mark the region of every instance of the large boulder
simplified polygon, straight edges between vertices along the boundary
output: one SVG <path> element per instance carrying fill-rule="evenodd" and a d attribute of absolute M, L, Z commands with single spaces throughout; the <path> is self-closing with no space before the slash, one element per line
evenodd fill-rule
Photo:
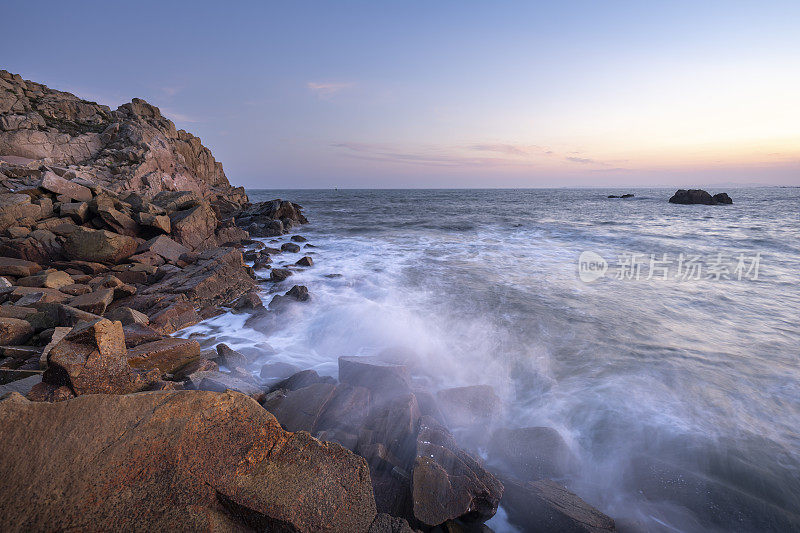
<path fill-rule="evenodd" d="M 171 228 L 171 234 L 176 241 L 192 250 L 206 250 L 217 245 L 215 234 L 218 220 L 210 206 L 206 202 L 189 209 L 175 212 L 170 216 Z"/>
<path fill-rule="evenodd" d="M 30 338 L 33 333 L 33 329 L 28 321 L 16 318 L 0 317 L 0 345 L 17 345 L 24 344 Z"/>
<path fill-rule="evenodd" d="M 34 404 L 14 393 L 0 402 L 0 426 L 4 427 L 0 451 L 0 508 L 4 508 L 4 529 L 10 531 L 91 529 L 95 530 L 204 531 L 243 531 L 247 530 L 356 532 L 367 531 L 377 515 L 366 461 L 338 445 L 320 442 L 304 432 L 290 433 L 281 429 L 276 419 L 254 401 L 238 393 L 179 391 L 143 393 L 125 396 L 91 395 L 56 404 Z"/>
<path fill-rule="evenodd" d="M 65 179 L 48 170 L 43 175 L 40 187 L 49 191 L 57 195 L 64 196 L 72 200 L 79 202 L 88 202 L 92 200 L 93 196 L 90 189 L 81 185 Z"/>
<path fill-rule="evenodd" d="M 136 369 L 147 371 L 157 369 L 162 373 L 173 373 L 200 358 L 200 345 L 196 340 L 168 337 L 156 341 L 140 344 L 128 351 L 127 356 L 130 366 Z"/>
<path fill-rule="evenodd" d="M 31 203 L 31 198 L 26 194 L 0 193 L 0 230 L 19 225 L 21 221 L 27 220 L 33 222 L 41 216 L 41 206 Z"/>
<path fill-rule="evenodd" d="M 713 196 L 705 190 L 697 189 L 692 189 L 688 190 L 680 189 L 669 199 L 669 203 L 682 204 L 702 204 L 706 205 L 729 204 L 733 203 L 730 197 L 725 193 L 719 193 Z"/>
<path fill-rule="evenodd" d="M 453 519 L 482 522 L 490 518 L 495 514 L 504 490 L 503 484 L 483 467 L 480 461 L 457 446 L 453 437 L 444 427 L 430 417 L 422 417 L 417 440 L 417 454 L 412 477 L 413 511 L 415 518 L 424 524 L 432 527 Z"/>
<path fill-rule="evenodd" d="M 68 257 L 75 260 L 102 263 L 118 263 L 134 254 L 137 249 L 137 241 L 132 237 L 103 230 L 96 230 L 80 227 L 67 236 L 64 245 L 64 249 Z"/>
<path fill-rule="evenodd" d="M 374 356 L 342 356 L 338 358 L 339 374 L 339 380 L 344 383 L 365 387 L 384 396 L 390 396 L 410 393 L 410 374 L 404 365 L 384 361 Z"/>

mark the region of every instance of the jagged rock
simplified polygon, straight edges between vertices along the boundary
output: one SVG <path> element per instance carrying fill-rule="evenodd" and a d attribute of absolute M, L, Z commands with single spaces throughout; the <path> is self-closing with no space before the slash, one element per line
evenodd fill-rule
<path fill-rule="evenodd" d="M 39 359 L 40 368 L 45 369 L 47 365 L 48 356 L 53 347 L 66 337 L 72 329 L 72 327 L 60 327 L 58 326 L 54 328 L 53 333 L 47 345 L 43 349 Z"/>
<path fill-rule="evenodd" d="M 260 395 L 263 391 L 259 385 L 252 379 L 246 379 L 242 376 L 237 377 L 230 374 L 214 371 L 207 371 L 205 372 L 198 372 L 189 376 L 189 383 L 197 390 L 223 392 L 229 390 L 240 392 L 249 396 Z"/>
<path fill-rule="evenodd" d="M 68 274 L 61 271 L 49 271 L 31 276 L 18 279 L 17 284 L 21 286 L 32 287 L 44 287 L 56 289 L 59 289 L 67 285 L 73 284 L 73 278 Z"/>
<path fill-rule="evenodd" d="M 124 394 L 142 389 L 146 384 L 142 376 L 134 373 L 128 363 L 124 335 L 121 323 L 100 318 L 91 322 L 79 324 L 50 350 L 47 361 L 48 366 L 42 381 L 56 387 L 67 386 L 77 395 L 110 393 L 117 394 Z"/>
<path fill-rule="evenodd" d="M 555 429 L 547 427 L 530 427 L 515 429 L 499 429 L 494 432 L 489 444 L 489 459 L 523 481 L 530 481 L 555 477 L 559 478 L 565 476 L 574 470 L 577 465 L 577 459 L 559 433 Z"/>
<path fill-rule="evenodd" d="M 156 313 L 150 317 L 150 326 L 163 334 L 168 335 L 201 321 L 201 317 L 197 313 L 193 305 L 187 302 L 179 302 L 168 307 Z"/>
<path fill-rule="evenodd" d="M 141 344 L 155 341 L 164 338 L 163 334 L 149 326 L 135 323 L 124 326 L 123 329 L 127 348 L 132 348 Z"/>
<path fill-rule="evenodd" d="M 365 387 L 377 394 L 385 396 L 391 396 L 410 393 L 410 376 L 407 368 L 403 365 L 386 362 L 372 356 L 343 356 L 338 358 L 339 380 L 343 383 Z"/>
<path fill-rule="evenodd" d="M 288 243 L 283 243 L 280 248 L 282 252 L 283 251 L 292 253 L 296 253 L 300 251 L 300 249 L 299 245 L 290 242 Z"/>
<path fill-rule="evenodd" d="M 296 262 L 295 264 L 299 266 L 309 267 L 313 265 L 313 261 L 311 257 L 307 256 L 305 256 Z"/>
<path fill-rule="evenodd" d="M 89 211 L 88 203 L 84 202 L 70 202 L 60 204 L 59 210 L 62 217 L 70 217 L 75 223 L 80 224 L 84 223 L 88 219 Z M 71 233 L 74 229 L 68 232 Z"/>
<path fill-rule="evenodd" d="M 41 207 L 31 203 L 31 199 L 29 195 L 25 194 L 0 193 L 0 230 L 13 226 L 19 226 L 21 221 L 30 221 L 28 225 L 32 225 L 33 222 L 41 217 Z"/>
<path fill-rule="evenodd" d="M 92 200 L 93 196 L 91 190 L 83 186 L 65 179 L 48 170 L 45 172 L 39 185 L 40 187 L 58 195 L 66 196 L 66 197 L 79 202 L 88 202 Z"/>
<path fill-rule="evenodd" d="M 732 200 L 727 193 L 720 193 L 713 195 L 713 197 L 714 201 L 718 204 L 733 204 Z"/>
<path fill-rule="evenodd" d="M 6 275 L 18 277 L 23 277 L 30 276 L 41 271 L 41 267 L 36 263 L 20 259 L 5 257 L 0 257 L 0 275 Z"/>
<path fill-rule="evenodd" d="M 69 305 L 81 310 L 98 315 L 104 315 L 106 308 L 114 301 L 114 290 L 106 288 L 98 288 L 92 292 L 77 296 L 73 298 L 69 301 Z"/>
<path fill-rule="evenodd" d="M 417 439 L 417 453 L 412 476 L 413 510 L 414 516 L 422 523 L 432 527 L 453 519 L 461 518 L 471 521 L 486 521 L 495 514 L 504 489 L 502 483 L 485 469 L 478 460 L 457 446 L 452 436 L 445 428 L 429 417 L 423 417 L 420 422 L 420 427 Z"/>
<path fill-rule="evenodd" d="M 478 424 L 488 424 L 500 411 L 500 400 L 495 393 L 492 387 L 487 385 L 477 385 L 473 386 L 459 387 L 441 390 L 437 394 L 438 404 L 448 423 L 452 426 L 470 426 Z"/>
<path fill-rule="evenodd" d="M 280 282 L 292 275 L 291 271 L 287 269 L 273 268 L 270 273 L 270 281 L 275 282 Z"/>
<path fill-rule="evenodd" d="M 526 483 L 504 477 L 505 492 L 503 499 L 503 505 L 511 522 L 526 531 L 534 533 L 547 533 L 555 531 L 574 533 L 598 533 L 616 531 L 614 520 L 591 506 L 576 495 L 557 483 L 547 479 Z"/>
<path fill-rule="evenodd" d="M 283 427 L 289 431 L 304 431 L 315 432 L 317 423 L 327 403 L 333 397 L 336 387 L 333 383 L 317 383 L 292 391 L 286 391 L 282 396 L 278 396 L 264 403 L 265 408 L 274 414 Z"/>
<path fill-rule="evenodd" d="M 85 528 L 87 523 L 102 529 L 164 531 L 214 530 L 218 531 L 271 530 L 348 532 L 367 531 L 377 515 L 366 462 L 340 446 L 318 441 L 306 433 L 283 432 L 275 418 L 252 400 L 238 393 L 180 391 L 144 393 L 126 396 L 91 395 L 56 404 L 34 404 L 15 394 L 0 401 L 0 424 L 3 428 L 0 470 L 0 507 L 4 508 L 4 527 L 10 530 L 68 530 Z M 53 443 L 58 443 L 59 453 L 52 453 Z"/>
<path fill-rule="evenodd" d="M 234 301 L 231 307 L 236 310 L 246 310 L 263 309 L 263 303 L 257 291 L 251 291 Z"/>
<path fill-rule="evenodd" d="M 246 368 L 248 364 L 247 358 L 242 354 L 232 349 L 224 343 L 221 343 L 216 346 L 216 349 L 220 363 L 231 369 L 238 368 Z"/>
<path fill-rule="evenodd" d="M 167 212 L 173 212 L 187 210 L 200 205 L 203 201 L 201 197 L 194 191 L 161 191 L 153 197 L 152 201 L 154 205 L 159 206 Z"/>
<path fill-rule="evenodd" d="M 157 368 L 162 373 L 173 373 L 192 362 L 200 357 L 200 347 L 198 342 L 194 340 L 168 337 L 163 339 L 141 344 L 128 350 L 127 356 L 130 366 L 136 369 L 147 371 Z"/>
<path fill-rule="evenodd" d="M 282 389 L 293 391 L 318 383 L 336 383 L 330 376 L 321 377 L 316 371 L 309 369 L 298 372 L 295 373 L 286 379 L 280 382 L 273 387 L 273 390 Z"/>
<path fill-rule="evenodd" d="M 171 219 L 166 215 L 157 215 L 149 213 L 139 212 L 137 217 L 140 225 L 150 228 L 162 233 L 167 234 L 171 233 Z"/>
<path fill-rule="evenodd" d="M 206 250 L 217 245 L 215 231 L 218 221 L 213 211 L 208 204 L 204 203 L 190 209 L 175 212 L 170 216 L 172 235 L 176 241 L 193 250 Z"/>
<path fill-rule="evenodd" d="M 291 241 L 298 242 L 306 242 L 307 240 L 306 238 L 300 235 L 295 235 L 291 237 Z"/>
<path fill-rule="evenodd" d="M 65 301 L 70 297 L 56 289 L 40 287 L 24 287 L 18 286 L 13 289 L 9 296 L 10 299 L 20 306 L 30 305 L 36 303 L 60 303 Z"/>
<path fill-rule="evenodd" d="M 90 286 L 84 284 L 80 284 L 72 283 L 73 284 L 66 285 L 59 288 L 60 291 L 66 294 L 73 296 L 77 296 L 91 292 L 92 290 Z"/>
<path fill-rule="evenodd" d="M 106 314 L 107 319 L 119 321 L 125 326 L 133 324 L 149 325 L 149 318 L 145 314 L 125 306 L 121 307 L 118 307 Z"/>
<path fill-rule="evenodd" d="M 134 238 L 104 230 L 94 230 L 80 227 L 67 236 L 64 245 L 65 252 L 72 259 L 90 262 L 105 263 L 118 263 L 134 254 L 137 248 L 137 243 Z"/>
<path fill-rule="evenodd" d="M 713 196 L 708 193 L 707 191 L 698 189 L 692 189 L 688 190 L 680 189 L 669 199 L 669 203 L 684 204 L 702 204 L 706 205 L 727 204 L 732 204 L 732 201 L 726 193 L 719 193 Z"/>
<path fill-rule="evenodd" d="M 0 345 L 18 345 L 23 344 L 33 335 L 33 330 L 29 322 L 25 320 L 14 318 L 0 317 Z"/>
<path fill-rule="evenodd" d="M 283 295 L 275 295 L 268 305 L 269 309 L 280 309 L 285 305 L 292 302 L 304 302 L 309 300 L 310 296 L 307 287 L 295 285 Z"/>
<path fill-rule="evenodd" d="M 137 250 L 137 254 L 152 252 L 157 254 L 165 259 L 174 263 L 180 259 L 181 255 L 190 251 L 189 249 L 164 235 L 160 235 L 147 241 L 139 246 Z"/>

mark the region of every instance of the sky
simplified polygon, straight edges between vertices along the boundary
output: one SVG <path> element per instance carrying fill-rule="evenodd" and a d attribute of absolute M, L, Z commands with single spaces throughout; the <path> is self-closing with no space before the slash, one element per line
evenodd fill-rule
<path fill-rule="evenodd" d="M 6 22 L 0 35 L 0 68 L 114 108 L 138 96 L 157 106 L 180 127 L 199 136 L 223 165 L 231 183 L 252 188 L 654 186 L 698 186 L 718 184 L 800 185 L 800 2 L 669 1 L 631 2 L 413 1 L 409 0 L 244 2 L 65 2 L 4 0 L 0 10 Z"/>

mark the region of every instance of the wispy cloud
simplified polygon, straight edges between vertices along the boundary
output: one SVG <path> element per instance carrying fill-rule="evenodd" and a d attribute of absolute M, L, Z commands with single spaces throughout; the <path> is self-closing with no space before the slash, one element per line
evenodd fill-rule
<path fill-rule="evenodd" d="M 186 123 L 197 123 L 202 122 L 202 120 L 193 116 L 188 115 L 174 111 L 168 108 L 160 107 L 160 110 L 163 115 L 175 122 Z"/>
<path fill-rule="evenodd" d="M 565 158 L 567 161 L 575 163 L 584 164 L 599 164 L 599 162 L 593 159 L 580 157 L 579 157 L 570 156 Z"/>
<path fill-rule="evenodd" d="M 307 82 L 307 88 L 313 92 L 319 97 L 323 99 L 328 99 L 332 97 L 343 90 L 353 87 L 356 84 L 352 82 Z"/>

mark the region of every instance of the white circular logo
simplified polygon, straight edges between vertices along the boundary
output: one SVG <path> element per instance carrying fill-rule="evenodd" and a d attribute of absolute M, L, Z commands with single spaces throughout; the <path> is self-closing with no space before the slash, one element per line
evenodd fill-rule
<path fill-rule="evenodd" d="M 608 268 L 608 265 L 605 259 L 597 253 L 590 251 L 585 251 L 580 254 L 578 261 L 578 271 L 579 277 L 582 281 L 587 283 L 592 282 L 604 276 Z"/>

